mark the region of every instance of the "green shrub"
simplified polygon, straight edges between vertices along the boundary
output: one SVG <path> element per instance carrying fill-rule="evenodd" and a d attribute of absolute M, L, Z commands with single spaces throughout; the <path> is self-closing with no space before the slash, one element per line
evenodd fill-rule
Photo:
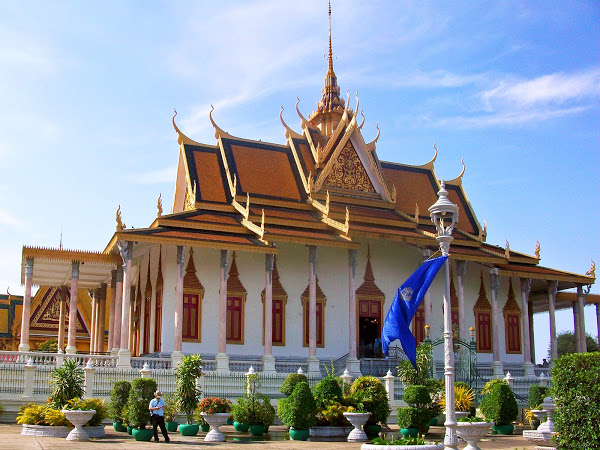
<path fill-rule="evenodd" d="M 233 417 L 235 421 L 250 425 L 261 425 L 267 427 L 273 424 L 275 414 L 275 410 L 270 403 L 269 397 L 259 392 L 261 384 L 259 374 L 252 374 L 247 377 L 245 385 L 246 392 L 242 397 L 238 398 L 236 405 L 233 406 Z"/>
<path fill-rule="evenodd" d="M 176 415 L 178 412 L 178 402 L 175 394 L 168 394 L 164 399 L 165 405 L 163 408 L 164 418 L 166 422 L 174 422 Z"/>
<path fill-rule="evenodd" d="M 368 425 L 381 423 L 385 425 L 390 412 L 388 395 L 383 385 L 379 379 L 371 376 L 364 376 L 356 379 L 353 383 L 350 389 L 350 394 L 357 404 L 362 405 L 362 410 L 372 413 L 367 423 Z"/>
<path fill-rule="evenodd" d="M 286 397 L 291 395 L 293 391 L 295 386 L 300 382 L 308 382 L 307 377 L 303 374 L 292 373 L 287 376 L 283 382 L 281 387 L 280 392 L 284 394 Z"/>
<path fill-rule="evenodd" d="M 126 414 L 123 413 L 123 409 L 127 404 L 130 388 L 131 390 L 131 383 L 127 381 L 116 381 L 113 385 L 110 396 L 109 416 L 113 421 L 122 422 L 125 418 Z"/>
<path fill-rule="evenodd" d="M 531 385 L 529 389 L 529 409 L 537 409 L 543 401 L 546 396 L 548 396 L 548 392 L 549 388 L 544 386 L 535 385 Z"/>
<path fill-rule="evenodd" d="M 485 384 L 483 390 L 482 388 L 481 394 L 484 395 L 491 393 L 494 387 L 501 384 L 509 386 L 508 385 L 508 384 L 505 380 L 501 379 L 491 379 Z"/>
<path fill-rule="evenodd" d="M 175 373 L 176 389 L 175 393 L 178 399 L 179 405 L 179 409 L 186 414 L 188 424 L 193 423 L 194 413 L 201 397 L 201 391 L 197 388 L 196 379 L 202 375 L 202 361 L 200 355 L 189 355 L 183 357 L 175 369 Z"/>
<path fill-rule="evenodd" d="M 101 399 L 87 399 L 83 400 L 76 398 L 71 400 L 65 405 L 65 409 L 78 410 L 94 410 L 96 411 L 94 415 L 84 426 L 100 426 L 103 420 L 108 417 L 108 407 L 105 402 Z"/>
<path fill-rule="evenodd" d="M 411 406 L 399 408 L 398 411 L 397 422 L 400 428 L 418 428 L 420 432 L 424 432 L 428 425 L 428 423 L 431 418 L 428 410 L 424 408 L 420 408 Z"/>
<path fill-rule="evenodd" d="M 487 421 L 493 421 L 497 425 L 506 425 L 510 424 L 517 419 L 518 413 L 518 406 L 514 395 L 510 387 L 505 383 L 497 383 L 491 388 L 491 392 L 484 397 L 480 405 L 480 409 Z"/>
<path fill-rule="evenodd" d="M 49 379 L 49 383 L 51 390 L 51 394 L 47 402 L 57 409 L 61 409 L 70 400 L 74 398 L 82 398 L 85 393 L 83 386 L 84 382 L 84 371 L 80 364 L 75 359 L 66 359 L 62 366 L 55 368 L 51 373 Z"/>
<path fill-rule="evenodd" d="M 290 396 L 279 400 L 277 408 L 277 412 L 283 423 L 288 427 L 299 430 L 304 430 L 308 429 L 316 423 L 316 404 L 307 381 L 300 381 L 294 388 Z"/>
<path fill-rule="evenodd" d="M 72 426 L 66 418 L 64 414 L 60 410 L 56 409 L 49 405 L 38 405 L 33 403 L 29 403 L 20 407 L 17 417 L 17 423 L 20 424 L 34 425 L 49 426 Z"/>
<path fill-rule="evenodd" d="M 343 414 L 345 412 L 352 412 L 355 408 L 352 406 L 346 406 L 337 401 L 325 400 L 321 406 L 317 406 L 317 411 L 316 418 L 318 426 L 351 426 Z"/>
<path fill-rule="evenodd" d="M 551 370 L 552 386 L 550 393 L 554 400 L 557 407 L 555 414 L 557 436 L 555 441 L 560 449 L 600 449 L 600 352 L 581 354 L 569 354 L 555 360 Z"/>
<path fill-rule="evenodd" d="M 326 401 L 339 401 L 342 397 L 342 391 L 337 377 L 331 375 L 323 378 L 313 389 L 313 395 L 318 405 L 322 405 Z"/>
<path fill-rule="evenodd" d="M 57 351 L 57 340 L 55 339 L 50 339 L 43 342 L 38 346 L 37 350 L 43 352 L 49 352 L 56 353 Z"/>
<path fill-rule="evenodd" d="M 157 384 L 155 380 L 150 378 L 137 378 L 132 381 L 128 401 L 128 418 L 127 422 L 129 426 L 136 428 L 143 429 L 150 420 L 149 409 L 149 403 L 154 397 L 154 393 L 157 389 Z"/>
<path fill-rule="evenodd" d="M 467 383 L 459 381 L 454 383 L 455 388 L 458 387 L 462 386 L 463 387 L 466 389 L 470 389 L 470 387 Z"/>
<path fill-rule="evenodd" d="M 411 406 L 419 407 L 424 408 L 431 402 L 431 398 L 429 390 L 426 386 L 415 385 L 411 385 L 406 388 L 403 398 L 404 401 Z"/>

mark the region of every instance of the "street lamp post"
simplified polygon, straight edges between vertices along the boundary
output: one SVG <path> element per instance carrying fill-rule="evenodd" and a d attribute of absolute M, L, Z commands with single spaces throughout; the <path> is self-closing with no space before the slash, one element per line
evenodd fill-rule
<path fill-rule="evenodd" d="M 456 433 L 456 424 L 454 382 L 455 377 L 452 335 L 450 288 L 449 260 L 446 260 L 443 267 L 444 275 L 444 296 L 443 300 L 444 310 L 444 342 L 446 417 L 445 423 L 446 431 L 444 442 L 444 449 L 458 449 L 458 439 Z M 454 226 L 458 221 L 458 206 L 449 201 L 443 180 L 436 203 L 429 208 L 431 219 L 436 228 L 437 234 L 436 239 L 439 243 L 440 249 L 443 256 L 448 256 L 451 242 L 453 240 L 452 233 Z"/>

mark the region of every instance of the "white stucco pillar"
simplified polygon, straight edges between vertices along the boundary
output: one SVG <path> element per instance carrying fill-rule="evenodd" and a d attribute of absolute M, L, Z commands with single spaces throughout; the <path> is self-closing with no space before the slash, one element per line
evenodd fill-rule
<path fill-rule="evenodd" d="M 492 361 L 493 376 L 497 378 L 504 378 L 503 364 L 500 359 L 500 319 L 497 295 L 500 287 L 500 277 L 498 274 L 498 269 L 494 268 L 490 270 L 490 285 L 492 296 L 492 331 L 493 353 L 493 363 Z"/>
<path fill-rule="evenodd" d="M 25 352 L 30 350 L 29 341 L 29 335 L 31 300 L 31 291 L 33 272 L 34 258 L 26 258 L 25 263 L 25 290 L 22 310 L 21 331 L 21 335 L 20 344 L 17 350 Z"/>
<path fill-rule="evenodd" d="M 120 346 L 122 315 L 123 284 L 123 267 L 119 264 L 116 271 L 115 296 L 114 326 L 113 332 L 112 353 L 114 355 L 118 354 Z"/>
<path fill-rule="evenodd" d="M 118 243 L 123 261 L 123 280 L 121 316 L 121 328 L 118 357 L 118 361 L 117 365 L 121 367 L 130 367 L 131 350 L 130 349 L 130 330 L 131 300 L 131 293 L 132 277 L 131 270 L 132 262 L 133 242 L 125 242 L 121 241 Z"/>
<path fill-rule="evenodd" d="M 349 354 L 346 363 L 346 369 L 350 375 L 354 378 L 361 376 L 360 367 L 360 363 L 357 357 L 357 313 L 356 294 L 355 277 L 357 262 L 357 250 L 349 249 L 348 254 L 349 293 L 349 301 L 348 305 L 349 317 L 349 333 L 348 337 L 349 341 Z"/>
<path fill-rule="evenodd" d="M 183 285 L 185 256 L 185 246 L 177 246 L 176 265 L 176 284 L 175 289 L 176 293 L 175 298 L 174 321 L 174 349 L 171 355 L 172 366 L 176 367 L 183 357 L 182 349 L 183 323 Z"/>
<path fill-rule="evenodd" d="M 555 322 L 555 301 L 557 289 L 557 281 L 548 281 L 547 284 L 548 301 L 549 311 L 550 333 L 551 353 L 551 358 L 552 362 L 558 358 L 557 347 L 556 320 Z"/>
<path fill-rule="evenodd" d="M 218 352 L 215 358 L 216 360 L 216 368 L 217 372 L 229 372 L 229 358 L 226 352 L 226 330 L 227 324 L 226 320 L 227 316 L 227 274 L 229 251 L 227 250 L 221 250 L 220 255 L 220 279 L 219 302 L 219 329 Z"/>
<path fill-rule="evenodd" d="M 465 315 L 465 305 L 464 286 L 464 282 L 466 274 L 467 266 L 467 261 L 460 261 L 460 260 L 456 262 L 456 267 L 458 284 L 458 290 L 457 294 L 458 298 L 458 308 L 459 330 L 459 337 L 461 340 L 468 341 L 469 337 L 468 330 L 466 326 Z"/>
<path fill-rule="evenodd" d="M 522 278 L 520 279 L 521 287 L 521 304 L 522 313 L 521 317 L 522 333 L 522 339 L 523 355 L 524 359 L 522 367 L 523 367 L 525 377 L 535 377 L 534 365 L 532 361 L 530 336 L 529 325 L 529 296 L 531 289 L 531 279 Z"/>
<path fill-rule="evenodd" d="M 65 324 L 66 316 L 67 287 L 63 285 L 60 288 L 60 298 L 59 321 L 59 326 L 57 340 L 57 350 L 62 350 L 64 353 L 65 347 L 65 330 L 66 322 Z"/>
<path fill-rule="evenodd" d="M 94 289 L 91 293 L 91 309 L 90 344 L 90 353 L 96 353 L 96 342 L 97 324 L 98 302 L 98 289 Z"/>
<path fill-rule="evenodd" d="M 109 325 L 108 336 L 107 351 L 111 352 L 113 347 L 114 327 L 115 312 L 116 288 L 116 270 L 111 270 L 111 290 L 109 302 Z"/>
<path fill-rule="evenodd" d="M 76 334 L 77 312 L 78 287 L 79 275 L 79 262 L 75 260 L 72 264 L 71 278 L 70 301 L 68 332 L 67 345 L 65 353 L 70 354 L 75 354 L 77 350 L 76 347 Z"/>
<path fill-rule="evenodd" d="M 534 324 L 533 315 L 534 314 L 533 307 L 533 303 L 532 306 L 532 310 L 529 317 L 529 322 L 530 342 L 530 346 L 531 360 L 534 365 L 536 363 L 535 342 Z"/>
<path fill-rule="evenodd" d="M 583 286 L 577 286 L 577 294 L 578 298 L 577 300 L 579 312 L 579 327 L 580 349 L 581 352 L 586 353 L 587 351 L 587 346 L 585 324 L 585 298 Z"/>
<path fill-rule="evenodd" d="M 265 254 L 265 276 L 264 321 L 264 354 L 262 359 L 263 363 L 263 372 L 268 373 L 276 373 L 275 360 L 272 354 L 272 329 L 273 321 L 272 314 L 273 310 L 272 301 L 272 277 L 274 265 L 274 254 Z"/>
<path fill-rule="evenodd" d="M 309 334 L 308 338 L 309 346 L 309 355 L 307 359 L 307 370 L 309 374 L 315 375 L 320 373 L 319 360 L 316 356 L 316 274 L 316 269 L 318 254 L 318 247 L 310 245 L 309 248 Z"/>
<path fill-rule="evenodd" d="M 106 313 L 106 298 L 107 284 L 102 282 L 99 292 L 99 297 L 97 319 L 98 327 L 97 325 L 96 350 L 98 352 L 104 352 L 105 323 Z"/>

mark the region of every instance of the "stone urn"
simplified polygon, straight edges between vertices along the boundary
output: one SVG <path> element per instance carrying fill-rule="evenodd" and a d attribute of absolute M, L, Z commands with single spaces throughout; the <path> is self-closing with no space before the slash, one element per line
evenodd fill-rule
<path fill-rule="evenodd" d="M 551 397 L 546 397 L 540 406 L 547 412 L 547 421 L 540 425 L 537 430 L 527 430 L 523 431 L 523 437 L 528 440 L 542 445 L 535 448 L 545 449 L 546 448 L 555 448 L 554 444 L 552 441 L 552 436 L 556 433 L 553 415 L 556 407 Z"/>
<path fill-rule="evenodd" d="M 367 436 L 365 432 L 362 428 L 364 424 L 365 425 L 371 414 L 371 413 L 344 412 L 343 414 L 345 417 L 351 424 L 354 428 L 349 434 L 347 440 L 350 442 L 364 442 L 368 440 Z"/>
<path fill-rule="evenodd" d="M 87 432 L 83 429 L 83 425 L 89 421 L 93 417 L 96 412 L 95 410 L 62 410 L 62 412 L 69 421 L 73 424 L 75 428 L 67 435 L 66 440 L 83 441 L 89 441 L 90 438 Z"/>
<path fill-rule="evenodd" d="M 209 442 L 225 442 L 225 436 L 220 432 L 219 427 L 225 425 L 228 419 L 231 415 L 231 413 L 220 413 L 210 414 L 202 412 L 201 414 L 204 419 L 210 426 L 210 431 L 205 435 L 204 441 Z"/>
<path fill-rule="evenodd" d="M 457 422 L 456 432 L 458 436 L 468 443 L 467 447 L 465 447 L 465 450 L 480 450 L 476 443 L 488 434 L 493 423 L 491 422 Z"/>

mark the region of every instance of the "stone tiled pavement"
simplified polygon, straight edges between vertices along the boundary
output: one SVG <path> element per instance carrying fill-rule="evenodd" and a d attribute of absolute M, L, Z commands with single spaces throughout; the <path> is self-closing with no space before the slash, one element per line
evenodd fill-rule
<path fill-rule="evenodd" d="M 58 438 L 24 436 L 20 436 L 21 426 L 13 424 L 0 424 L 0 449 L 24 450 L 35 449 L 58 449 L 62 450 L 83 448 L 98 450 L 140 448 L 162 449 L 167 448 L 188 448 L 193 445 L 201 448 L 218 450 L 235 449 L 240 450 L 245 447 L 249 450 L 298 449 L 359 449 L 361 444 L 344 442 L 303 442 L 284 440 L 244 441 L 238 442 L 230 441 L 223 443 L 204 443 L 202 440 L 204 433 L 194 437 L 184 437 L 176 433 L 171 433 L 171 444 L 165 444 L 162 440 L 158 443 L 136 442 L 132 437 L 122 433 L 116 433 L 110 426 L 106 426 L 106 438 L 90 441 L 89 443 L 73 442 Z M 514 450 L 535 449 L 535 445 L 531 444 L 522 438 L 520 429 L 516 429 L 517 435 L 509 436 L 493 436 L 489 435 L 478 445 L 483 449 L 509 449 Z M 439 442 L 443 441 L 444 427 L 432 427 L 427 439 Z M 225 426 L 220 429 L 226 434 L 228 439 L 238 436 L 231 426 Z M 275 426 L 270 429 L 280 436 L 285 431 L 284 427 Z M 397 433 L 397 426 L 391 426 L 392 432 Z M 463 450 L 467 443 L 460 443 L 459 448 Z"/>

